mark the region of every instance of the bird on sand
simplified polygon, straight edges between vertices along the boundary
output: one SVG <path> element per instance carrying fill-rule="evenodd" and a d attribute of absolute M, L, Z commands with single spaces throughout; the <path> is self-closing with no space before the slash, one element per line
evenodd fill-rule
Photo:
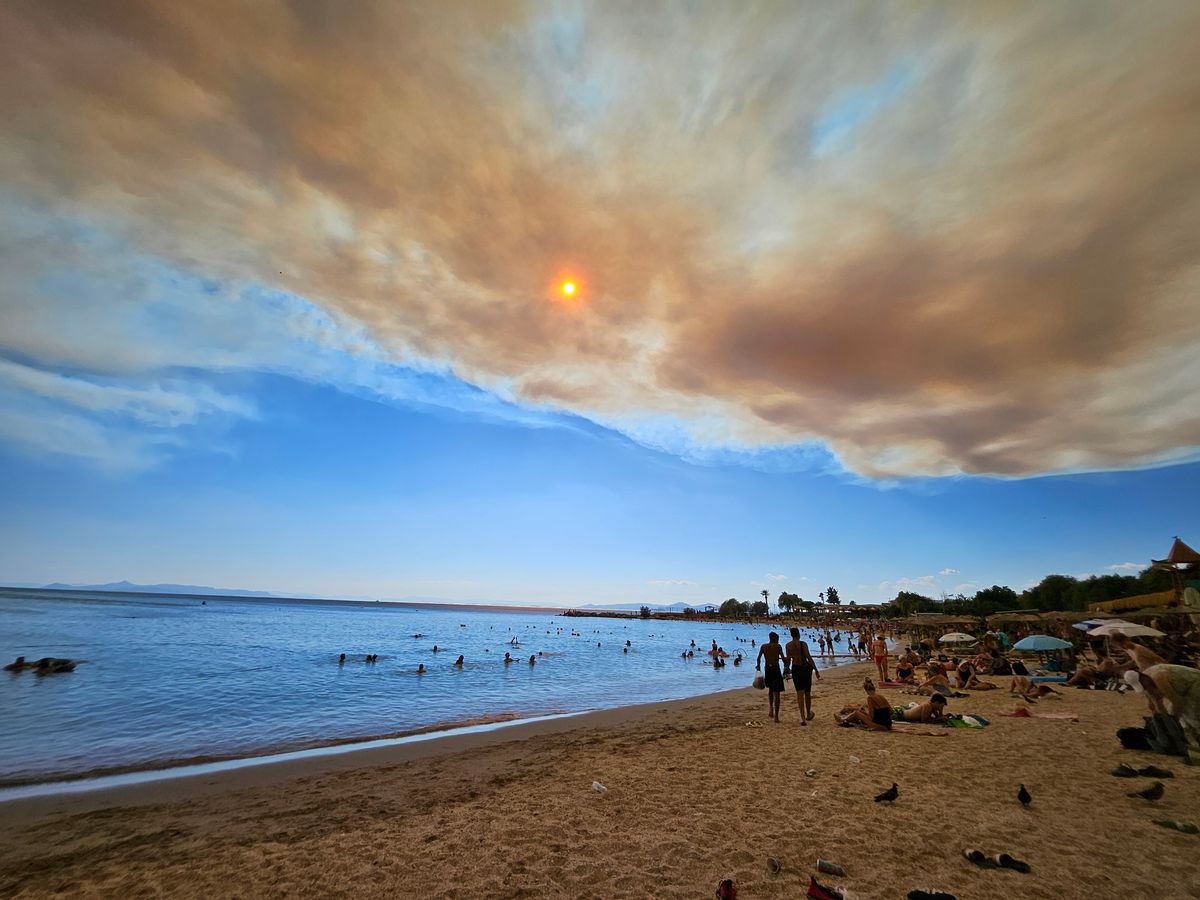
<path fill-rule="evenodd" d="M 1024 806 L 1028 806 L 1032 802 L 1032 797 L 1024 784 L 1021 784 L 1017 796 L 1018 801 Z"/>
<path fill-rule="evenodd" d="M 876 796 L 873 800 L 877 803 L 885 802 L 890 803 L 895 801 L 898 797 L 899 792 L 897 783 L 893 783 L 891 788 Z"/>
<path fill-rule="evenodd" d="M 1160 799 L 1164 794 L 1165 789 L 1162 782 L 1156 782 L 1145 790 L 1128 794 L 1131 797 L 1139 797 L 1151 801 Z"/>

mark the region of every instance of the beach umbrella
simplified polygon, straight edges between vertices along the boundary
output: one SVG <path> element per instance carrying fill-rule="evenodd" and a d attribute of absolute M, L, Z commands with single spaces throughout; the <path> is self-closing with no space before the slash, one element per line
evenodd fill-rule
<path fill-rule="evenodd" d="M 950 633 L 943 636 L 939 639 L 939 643 L 974 643 L 977 639 L 971 635 L 965 634 L 961 633 Z"/>
<path fill-rule="evenodd" d="M 1088 636 L 1107 637 L 1119 632 L 1129 637 L 1164 637 L 1164 632 L 1146 626 L 1123 622 L 1110 622 L 1088 631 Z"/>
<path fill-rule="evenodd" d="M 1102 619 L 1089 619 L 1073 624 L 1072 627 L 1080 630 L 1087 631 L 1102 625 L 1117 624 L 1123 624 L 1132 625 L 1122 619 L 1104 618 Z"/>
<path fill-rule="evenodd" d="M 1030 635 L 1017 642 L 1012 647 L 1017 650 L 1040 651 L 1063 649 L 1068 649 L 1072 646 L 1069 642 L 1047 635 Z"/>

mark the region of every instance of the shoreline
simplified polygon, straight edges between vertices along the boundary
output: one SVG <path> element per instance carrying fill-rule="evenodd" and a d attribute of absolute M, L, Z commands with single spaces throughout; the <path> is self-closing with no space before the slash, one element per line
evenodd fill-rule
<path fill-rule="evenodd" d="M 1075 690 L 1029 709 L 1068 717 L 1007 718 L 1017 703 L 1001 688 L 950 701 L 954 712 L 982 714 L 993 723 L 987 728 L 880 732 L 837 728 L 831 715 L 844 704 L 862 702 L 862 678 L 875 670 L 866 662 L 824 670 L 812 693 L 816 719 L 800 726 L 794 690 L 786 692 L 779 725 L 765 716 L 766 693 L 746 687 L 686 699 L 625 707 L 407 743 L 99 791 L 17 800 L 0 805 L 0 895 L 29 899 L 58 895 L 125 896 L 342 896 L 371 889 L 433 897 L 710 897 L 719 878 L 731 877 L 746 897 L 782 898 L 802 895 L 818 856 L 844 865 L 847 876 L 821 880 L 844 885 L 853 897 L 901 897 L 913 887 L 935 888 L 973 899 L 1150 896 L 1163 900 L 1191 898 L 1200 879 L 1200 837 L 1159 828 L 1155 819 L 1195 819 L 1200 803 L 1200 771 L 1170 757 L 1121 749 L 1114 730 L 1141 723 L 1147 704 L 1135 695 Z M 1117 763 L 1171 768 L 1164 798 L 1153 803 L 1126 795 L 1150 783 L 1110 777 Z M 961 857 L 966 848 L 1008 853 L 1031 864 L 1032 873 L 978 869 Z M 894 782 L 901 786 L 895 805 L 874 803 L 872 797 Z M 1035 799 L 1028 809 L 1016 802 L 1017 784 L 1026 784 Z M 914 699 L 884 688 L 890 703 Z M 781 860 L 781 872 L 768 871 L 767 856 Z"/>

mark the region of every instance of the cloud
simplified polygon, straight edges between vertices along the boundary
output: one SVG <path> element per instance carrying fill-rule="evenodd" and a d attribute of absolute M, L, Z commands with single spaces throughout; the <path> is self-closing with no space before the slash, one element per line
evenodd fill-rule
<path fill-rule="evenodd" d="M 956 574 L 960 574 L 958 569 L 946 567 L 939 571 L 938 575 L 943 576 L 947 576 Z"/>
<path fill-rule="evenodd" d="M 567 8 L 538 4 L 416 5 L 366 1 L 329 14 L 321 4 L 263 2 L 217 4 L 20 4 L 0 8 L 0 178 L 13 202 L 109 237 L 123 248 L 98 283 L 121 286 L 128 253 L 207 279 L 308 303 L 311 346 L 337 333 L 316 364 L 295 360 L 297 307 L 287 300 L 247 318 L 283 329 L 203 329 L 239 305 L 200 290 L 175 303 L 171 289 L 105 291 L 102 305 L 75 321 L 72 295 L 52 274 L 77 253 L 82 239 L 65 232 L 53 254 L 30 239 L 0 249 L 0 353 L 49 371 L 56 360 L 145 380 L 194 342 L 201 366 L 271 366 L 335 383 L 357 351 L 367 380 L 391 365 L 475 384 L 506 410 L 564 410 L 702 460 L 761 450 L 772 464 L 842 466 L 871 478 L 978 473 L 1006 476 L 1152 465 L 1196 458 L 1200 429 L 1190 401 L 1200 377 L 1193 298 L 1200 283 L 1200 158 L 1196 154 L 1200 8 L 1183 1 L 1093 8 L 1086 0 L 1043 6 L 929 8 L 900 6 Z M 582 287 L 571 305 L 551 299 L 554 280 L 569 272 Z M 38 311 L 46 296 L 64 297 L 49 329 Z M 171 327 L 163 312 L 183 315 L 176 341 L 157 342 Z"/>
<path fill-rule="evenodd" d="M 1147 567 L 1143 564 L 1131 562 L 1125 562 L 1125 563 L 1109 565 L 1104 568 L 1119 573 L 1138 573 Z"/>
<path fill-rule="evenodd" d="M 769 580 L 777 582 L 782 582 L 787 580 L 788 576 L 780 574 L 775 574 L 767 573 L 765 577 Z"/>
<path fill-rule="evenodd" d="M 678 579 L 659 579 L 647 581 L 647 585 L 666 586 L 693 586 L 697 585 L 694 581 Z"/>

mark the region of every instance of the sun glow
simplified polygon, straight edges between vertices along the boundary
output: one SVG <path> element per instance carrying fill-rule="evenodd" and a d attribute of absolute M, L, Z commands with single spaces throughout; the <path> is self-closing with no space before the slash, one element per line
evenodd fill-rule
<path fill-rule="evenodd" d="M 566 281 L 561 286 L 561 290 L 564 295 L 569 296 L 573 295 L 576 291 L 576 286 L 574 282 L 570 281 Z"/>

